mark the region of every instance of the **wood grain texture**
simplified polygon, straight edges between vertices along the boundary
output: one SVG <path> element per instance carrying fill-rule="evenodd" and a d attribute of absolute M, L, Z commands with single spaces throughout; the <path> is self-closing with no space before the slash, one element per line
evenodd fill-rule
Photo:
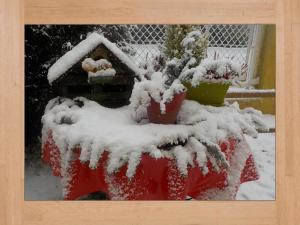
<path fill-rule="evenodd" d="M 296 225 L 300 223 L 300 162 L 300 135 L 298 134 L 300 125 L 300 78 L 300 0 L 194 0 L 149 0 L 141 1 L 135 0 L 105 1 L 87 0 L 83 1 L 59 0 L 27 0 L 24 4 L 19 0 L 0 0 L 0 115 L 0 144 L 0 224 L 6 225 L 68 224 L 79 225 L 100 224 L 133 225 L 137 224 L 236 225 Z M 277 57 L 276 106 L 277 110 L 276 125 L 276 201 L 272 202 L 259 201 L 251 202 L 147 202 L 140 201 L 136 202 L 23 202 L 24 179 L 24 87 L 23 26 L 24 22 L 33 24 L 102 23 L 277 23 Z M 26 16 L 22 16 L 24 7 Z"/>
<path fill-rule="evenodd" d="M 229 23 L 274 23 L 275 19 L 275 0 L 229 0 L 225 1 L 219 0 L 118 0 L 107 1 L 91 0 L 53 0 L 49 1 L 33 0 L 27 0 L 25 3 L 25 23 L 34 24 L 40 23 L 42 24 L 47 23 L 54 24 L 59 23 L 74 24 L 81 23 L 85 24 L 98 23 L 108 24 L 113 23 L 136 23 L 140 24 L 145 23 Z"/>
<path fill-rule="evenodd" d="M 24 78 L 23 61 L 24 57 L 23 38 L 23 7 L 22 3 L 17 1 L 0 0 L 0 22 L 1 26 L 0 31 L 0 116 L 0 172 L 0 224 L 21 224 L 22 220 L 24 184 L 23 180 L 24 150 L 24 100 Z"/>

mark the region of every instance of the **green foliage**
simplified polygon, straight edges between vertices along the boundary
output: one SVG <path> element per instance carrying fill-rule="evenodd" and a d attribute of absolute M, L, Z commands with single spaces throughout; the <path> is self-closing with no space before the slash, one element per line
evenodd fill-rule
<path fill-rule="evenodd" d="M 202 60 L 206 57 L 208 44 L 208 39 L 201 34 L 200 30 L 195 27 L 191 25 L 176 25 L 174 26 L 168 26 L 166 33 L 166 40 L 164 46 L 164 52 L 168 61 L 164 70 L 164 73 L 168 79 L 167 78 L 166 84 L 171 85 L 173 81 L 179 77 L 182 71 L 199 65 Z"/>
<path fill-rule="evenodd" d="M 166 31 L 166 39 L 164 44 L 163 51 L 167 58 L 171 59 L 175 57 L 179 59 L 181 58 L 184 52 L 184 50 L 181 45 L 182 40 L 186 37 L 187 34 L 193 30 L 193 29 L 192 25 L 169 25 Z"/>
<path fill-rule="evenodd" d="M 185 50 L 184 49 L 184 53 L 186 53 L 188 58 L 194 57 L 196 60 L 195 64 L 198 65 L 206 56 L 208 44 L 208 40 L 198 31 L 191 31 L 184 40 L 194 39 L 193 40 L 195 41 L 190 41 L 186 46 L 182 46 Z"/>

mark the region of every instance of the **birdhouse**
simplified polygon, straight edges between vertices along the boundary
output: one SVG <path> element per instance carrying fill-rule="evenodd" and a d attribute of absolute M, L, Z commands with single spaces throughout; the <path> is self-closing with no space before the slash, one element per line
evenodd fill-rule
<path fill-rule="evenodd" d="M 94 32 L 55 62 L 50 68 L 48 72 L 48 78 L 50 85 L 52 85 L 57 92 L 59 96 L 71 98 L 82 96 L 95 101 L 104 106 L 113 108 L 122 106 L 128 104 L 131 94 L 135 77 L 139 78 L 139 76 L 144 72 L 136 66 L 127 55 L 114 44 L 103 36 Z"/>

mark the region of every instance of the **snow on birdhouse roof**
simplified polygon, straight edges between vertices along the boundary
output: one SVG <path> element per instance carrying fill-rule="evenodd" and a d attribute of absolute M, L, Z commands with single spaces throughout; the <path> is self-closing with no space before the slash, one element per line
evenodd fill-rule
<path fill-rule="evenodd" d="M 132 70 L 135 74 L 139 76 L 143 74 L 143 70 L 137 67 L 126 54 L 113 43 L 111 42 L 103 36 L 97 33 L 91 33 L 86 39 L 82 41 L 71 50 L 66 53 L 60 58 L 49 68 L 47 77 L 50 84 L 57 79 L 68 70 L 76 63 L 93 50 L 98 46 L 102 44 L 108 49 L 119 59 Z"/>

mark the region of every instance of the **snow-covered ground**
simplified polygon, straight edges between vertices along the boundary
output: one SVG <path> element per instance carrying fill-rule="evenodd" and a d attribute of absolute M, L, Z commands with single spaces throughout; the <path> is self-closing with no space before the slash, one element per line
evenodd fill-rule
<path fill-rule="evenodd" d="M 252 150 L 258 169 L 261 178 L 257 181 L 248 182 L 241 185 L 237 195 L 237 200 L 275 200 L 275 133 L 260 133 L 257 139 L 247 136 L 246 138 Z M 25 169 L 25 200 L 62 200 L 62 189 L 59 178 L 52 176 L 51 170 L 48 166 L 43 164 L 39 158 L 32 160 L 28 160 Z M 265 119 L 270 127 L 275 127 L 275 117 L 271 115 L 264 115 Z"/>
<path fill-rule="evenodd" d="M 247 136 L 246 138 L 252 150 L 259 173 L 260 179 L 256 181 L 253 181 L 242 184 L 239 189 L 236 199 L 239 200 L 275 200 L 275 133 L 261 133 L 256 140 L 251 137 Z"/>
<path fill-rule="evenodd" d="M 30 164 L 26 163 L 25 168 L 25 200 L 63 200 L 62 193 L 62 186 L 60 182 L 60 178 L 53 176 L 50 167 L 42 162 L 40 158 L 32 160 Z"/>

